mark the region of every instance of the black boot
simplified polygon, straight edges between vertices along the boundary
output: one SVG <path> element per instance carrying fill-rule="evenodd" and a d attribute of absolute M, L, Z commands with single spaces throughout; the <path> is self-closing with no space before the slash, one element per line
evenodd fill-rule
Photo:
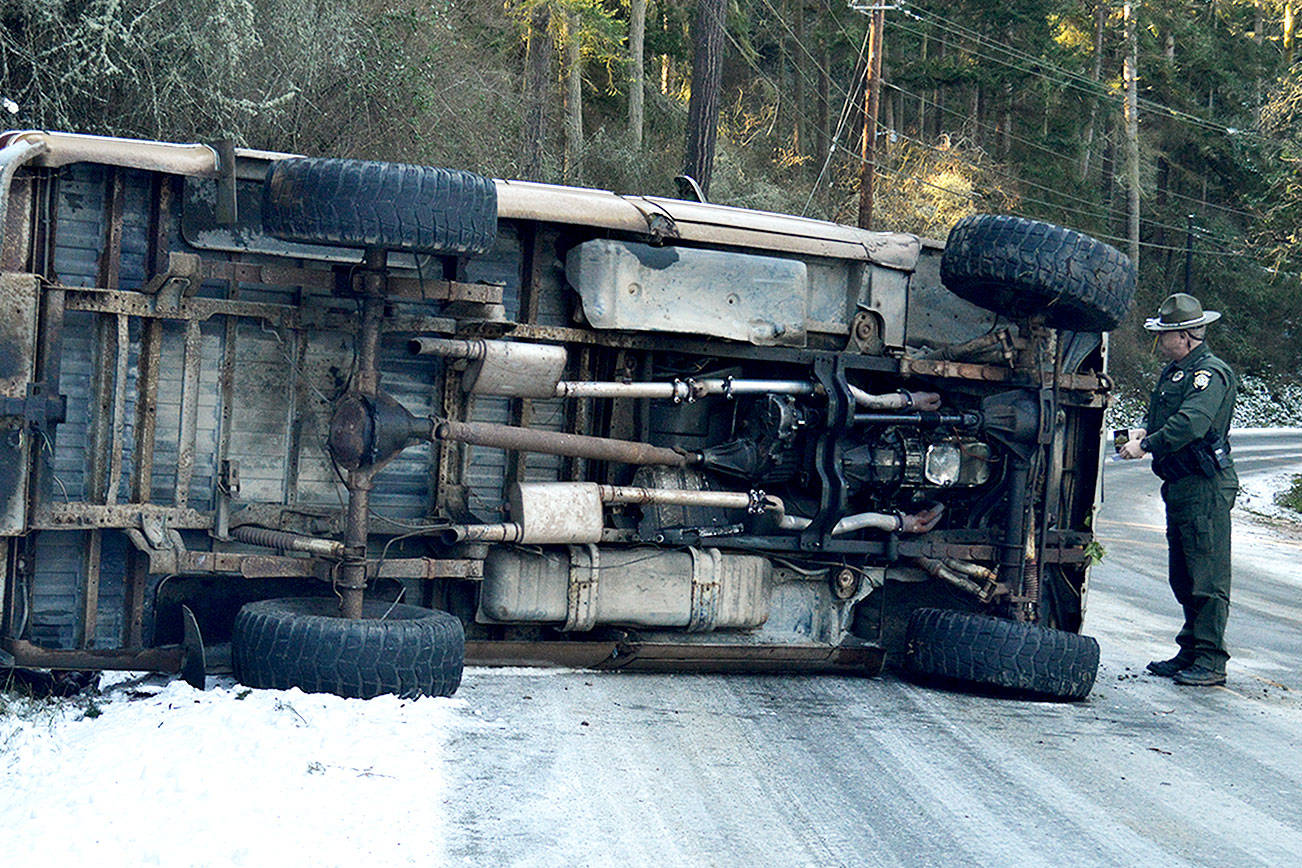
<path fill-rule="evenodd" d="M 1195 686 L 1214 686 L 1226 684 L 1226 677 L 1224 673 L 1215 671 L 1200 665 L 1192 665 L 1174 674 L 1174 680 L 1177 684 Z"/>
<path fill-rule="evenodd" d="M 1191 665 L 1192 659 L 1179 655 L 1167 660 L 1149 662 L 1146 667 L 1149 672 L 1162 677 L 1172 677 Z"/>

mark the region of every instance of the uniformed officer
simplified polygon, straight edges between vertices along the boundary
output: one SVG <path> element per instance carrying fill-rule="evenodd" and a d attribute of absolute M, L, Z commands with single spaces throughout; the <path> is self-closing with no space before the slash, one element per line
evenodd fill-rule
<path fill-rule="evenodd" d="M 1207 686 L 1225 683 L 1227 653 L 1224 640 L 1231 584 L 1231 512 L 1239 483 L 1229 452 L 1228 432 L 1237 391 L 1237 377 L 1227 364 L 1212 354 L 1204 341 L 1206 325 L 1220 318 L 1219 312 L 1207 310 L 1191 295 L 1179 293 L 1169 296 L 1159 308 L 1158 316 L 1147 320 L 1144 328 L 1157 333 L 1156 342 L 1163 356 L 1169 359 L 1150 401 L 1145 428 L 1134 431 L 1119 451 L 1122 458 L 1133 459 L 1152 454 L 1154 472 L 1163 480 L 1161 491 L 1166 508 L 1169 583 L 1184 613 L 1184 624 L 1176 638 L 1178 653 L 1170 659 L 1149 662 L 1147 670 L 1181 684 Z"/>

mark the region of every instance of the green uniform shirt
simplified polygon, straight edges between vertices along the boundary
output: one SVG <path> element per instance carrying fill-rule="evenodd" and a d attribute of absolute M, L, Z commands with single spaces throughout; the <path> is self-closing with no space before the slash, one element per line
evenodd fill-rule
<path fill-rule="evenodd" d="M 1157 456 L 1166 456 L 1202 438 L 1211 430 L 1225 440 L 1228 433 L 1238 386 L 1237 376 L 1227 364 L 1212 354 L 1205 343 L 1200 344 L 1181 360 L 1169 363 L 1164 370 L 1152 395 L 1146 423 L 1145 449 Z"/>

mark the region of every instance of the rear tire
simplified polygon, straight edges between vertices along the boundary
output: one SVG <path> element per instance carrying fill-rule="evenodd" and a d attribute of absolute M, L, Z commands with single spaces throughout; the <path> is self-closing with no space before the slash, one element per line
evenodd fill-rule
<path fill-rule="evenodd" d="M 485 252 L 493 246 L 497 229 L 497 196 L 493 180 L 457 170 L 400 164 L 340 159 L 290 158 L 271 163 L 264 186 L 263 221 L 267 233 L 291 241 L 424 253 L 469 254 Z"/>
<path fill-rule="evenodd" d="M 464 632 L 460 621 L 449 613 L 408 605 L 366 599 L 361 620 L 340 617 L 336 598 L 308 597 L 264 600 L 243 605 L 236 618 L 232 640 L 232 656 L 236 679 L 249 687 L 279 689 L 297 687 L 306 692 L 329 693 L 345 697 L 367 699 L 381 694 L 451 696 L 460 684 L 464 663 Z"/>
<path fill-rule="evenodd" d="M 1039 698 L 1078 701 L 1087 697 L 1094 683 L 1099 663 L 1099 644 L 1091 637 L 978 614 L 950 610 L 925 608 L 914 611 L 908 627 L 906 667 L 910 673 L 926 678 L 937 678 L 966 687 L 985 687 Z"/>
<path fill-rule="evenodd" d="M 950 232 L 941 260 L 941 280 L 947 288 L 966 300 L 1005 316 L 1022 317 L 1044 312 L 1049 326 L 1076 331 L 1099 332 L 1114 330 L 1130 309 L 1136 285 L 1135 270 L 1128 257 L 1112 246 L 1072 230 L 1050 224 L 1007 215 L 973 215 L 960 220 Z"/>

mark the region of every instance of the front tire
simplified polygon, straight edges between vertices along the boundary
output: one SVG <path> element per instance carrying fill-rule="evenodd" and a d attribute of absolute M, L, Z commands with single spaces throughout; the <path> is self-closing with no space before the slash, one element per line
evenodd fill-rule
<path fill-rule="evenodd" d="M 1136 272 L 1128 257 L 1112 246 L 1075 231 L 1058 226 L 1007 215 L 972 215 L 957 222 L 949 234 L 941 259 L 941 280 L 946 287 L 961 298 L 1002 315 L 1019 318 L 1042 312 L 1051 327 L 1086 332 L 1100 332 L 1114 330 L 1130 309 L 1136 285 Z"/>
<path fill-rule="evenodd" d="M 966 687 L 983 687 L 1041 698 L 1075 701 L 1086 699 L 1094 683 L 1099 663 L 1099 644 L 1092 637 L 984 615 L 951 610 L 926 608 L 915 610 L 908 626 L 906 669 L 915 676 L 941 679 Z"/>
<path fill-rule="evenodd" d="M 402 696 L 451 696 L 459 686 L 464 665 L 464 634 L 460 620 L 447 612 L 374 600 L 364 601 L 362 619 L 341 618 L 335 597 L 307 597 L 264 600 L 244 605 L 236 617 L 232 639 L 232 656 L 236 679 L 249 687 L 277 689 L 299 688 L 304 691 L 366 699 L 387 693 Z"/>

